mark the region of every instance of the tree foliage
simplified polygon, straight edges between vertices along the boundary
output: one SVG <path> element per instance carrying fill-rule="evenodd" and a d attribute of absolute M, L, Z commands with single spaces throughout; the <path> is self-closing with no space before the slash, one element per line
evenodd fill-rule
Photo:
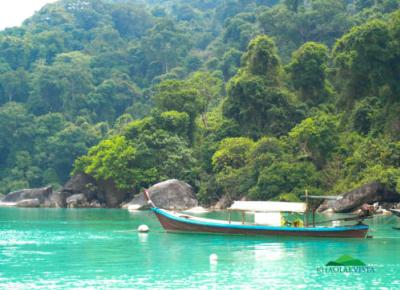
<path fill-rule="evenodd" d="M 19 26 L 0 31 L 0 191 L 4 193 L 24 187 L 34 187 L 49 184 L 59 186 L 66 181 L 71 173 L 83 171 L 100 180 L 112 180 L 120 188 L 138 192 L 140 188 L 168 178 L 183 179 L 194 186 L 203 202 L 210 203 L 225 195 L 235 198 L 297 200 L 305 189 L 314 194 L 338 194 L 370 181 L 378 181 L 400 191 L 399 151 L 400 121 L 400 1 L 330 0 L 278 0 L 150 1 L 62 0 L 45 6 Z"/>
<path fill-rule="evenodd" d="M 290 78 L 295 89 L 298 90 L 300 98 L 305 102 L 311 105 L 317 105 L 332 98 L 331 87 L 327 78 L 327 74 L 328 56 L 329 52 L 327 46 L 313 42 L 307 42 L 293 53 L 292 60 L 288 68 L 290 74 Z"/>
<path fill-rule="evenodd" d="M 379 90 L 383 88 L 383 86 L 388 85 L 388 76 L 392 75 L 390 62 L 391 52 L 390 42 L 391 44 L 389 29 L 385 22 L 378 20 L 373 20 L 361 26 L 355 27 L 337 42 L 334 49 L 334 60 L 338 71 L 338 75 L 343 84 L 344 93 L 351 98 L 356 99 L 379 94 Z"/>
<path fill-rule="evenodd" d="M 259 36 L 250 42 L 248 49 L 244 56 L 244 65 L 238 73 L 232 78 L 228 84 L 227 89 L 228 96 L 224 104 L 224 115 L 235 120 L 241 126 L 243 134 L 252 137 L 258 138 L 264 134 L 281 135 L 289 131 L 296 121 L 300 119 L 302 114 L 296 103 L 295 97 L 290 94 L 284 87 L 280 86 L 281 79 L 280 78 L 282 68 L 280 62 L 274 42 L 268 36 Z"/>

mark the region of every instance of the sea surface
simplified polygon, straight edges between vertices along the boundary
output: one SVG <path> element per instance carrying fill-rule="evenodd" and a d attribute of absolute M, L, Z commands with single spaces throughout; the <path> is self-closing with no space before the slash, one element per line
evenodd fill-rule
<path fill-rule="evenodd" d="M 400 227 L 400 219 L 393 216 L 370 219 L 372 239 L 299 239 L 195 234 L 171 234 L 164 232 L 151 212 L 129 212 L 125 210 L 101 209 L 34 209 L 0 208 L 0 289 L 115 289 L 119 288 L 144 289 L 297 289 L 400 289 L 400 231 L 391 229 L 395 226 Z M 365 263 L 369 268 L 362 273 L 334 272 L 324 272 L 325 264 L 343 255 L 348 255 Z M 140 224 L 147 224 L 151 230 L 148 234 L 140 234 L 136 230 Z M 215 254 L 219 257 L 217 263 L 210 263 L 210 254 Z M 225 212 L 207 214 L 224 218 Z"/>

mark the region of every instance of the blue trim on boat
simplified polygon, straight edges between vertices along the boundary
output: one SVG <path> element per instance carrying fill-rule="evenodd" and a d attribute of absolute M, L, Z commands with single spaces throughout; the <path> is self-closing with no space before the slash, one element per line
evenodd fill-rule
<path fill-rule="evenodd" d="M 370 226 L 366 225 L 343 226 L 337 227 L 322 227 L 304 228 L 282 227 L 269 226 L 255 225 L 246 225 L 228 224 L 224 224 L 216 222 L 204 222 L 183 218 L 178 217 L 170 214 L 162 209 L 156 208 L 151 208 L 152 211 L 173 220 L 184 223 L 198 225 L 213 227 L 224 228 L 246 229 L 251 230 L 259 230 L 282 231 L 305 232 L 338 232 L 352 230 L 368 230 Z"/>

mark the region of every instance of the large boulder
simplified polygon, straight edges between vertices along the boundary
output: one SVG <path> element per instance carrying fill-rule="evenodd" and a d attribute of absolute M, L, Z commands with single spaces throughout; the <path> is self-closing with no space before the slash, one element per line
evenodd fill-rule
<path fill-rule="evenodd" d="M 148 191 L 152 200 L 156 206 L 164 209 L 177 210 L 183 210 L 191 208 L 198 206 L 198 202 L 195 195 L 192 187 L 188 184 L 182 181 L 173 179 L 158 183 L 148 189 Z M 133 210 L 141 210 L 148 209 L 149 206 L 143 196 L 143 194 L 138 194 L 129 203 L 124 205 L 124 207 Z"/>
<path fill-rule="evenodd" d="M 66 202 L 65 198 L 62 194 L 61 192 L 52 192 L 48 197 L 41 205 L 42 207 L 51 208 L 61 208 L 66 207 Z"/>
<path fill-rule="evenodd" d="M 40 199 L 34 198 L 32 199 L 26 199 L 18 201 L 15 206 L 18 207 L 31 208 L 35 208 L 40 206 L 41 204 L 39 200 Z"/>
<path fill-rule="evenodd" d="M 81 194 L 81 193 L 90 198 L 95 194 L 96 187 L 96 183 L 95 179 L 91 176 L 84 173 L 77 173 L 77 174 L 71 177 L 65 184 L 60 191 L 65 199 L 69 196 L 76 194 Z"/>
<path fill-rule="evenodd" d="M 367 184 L 358 188 L 343 194 L 336 200 L 326 200 L 322 203 L 318 209 L 319 212 L 324 211 L 330 209 L 337 213 L 345 213 L 353 211 L 359 208 L 364 204 L 373 204 L 377 202 L 400 202 L 400 194 L 394 191 L 389 190 L 388 188 L 381 184 L 377 182 L 372 182 L 374 183 Z"/>
<path fill-rule="evenodd" d="M 228 208 L 233 202 L 233 199 L 228 195 L 223 195 L 212 207 L 212 209 L 216 210 L 220 210 Z"/>
<path fill-rule="evenodd" d="M 52 193 L 52 187 L 50 186 L 48 187 L 33 189 L 25 189 L 9 193 L 2 200 L 2 202 L 7 203 L 17 203 L 23 200 L 37 199 L 41 205 Z"/>
<path fill-rule="evenodd" d="M 85 195 L 83 194 L 76 194 L 72 195 L 66 199 L 66 203 L 68 208 L 84 208 L 89 207 L 89 203 Z"/>
<path fill-rule="evenodd" d="M 96 200 L 94 200 L 90 202 L 88 207 L 93 208 L 103 208 L 105 207 L 103 203 L 102 205 L 99 201 Z"/>
<path fill-rule="evenodd" d="M 115 183 L 111 180 L 104 180 L 96 181 L 92 176 L 82 173 L 77 173 L 68 181 L 60 191 L 61 195 L 61 200 L 66 200 L 62 207 L 71 207 L 66 201 L 73 195 L 82 194 L 85 196 L 87 202 L 87 207 L 110 207 L 112 208 L 119 207 L 121 203 L 127 200 L 131 197 L 130 193 L 126 190 L 121 190 L 116 187 Z"/>
<path fill-rule="evenodd" d="M 127 200 L 132 197 L 132 196 L 128 190 L 124 190 L 118 189 L 114 181 L 110 180 L 100 180 L 99 182 L 98 180 L 97 190 L 96 195 L 97 193 L 97 199 L 108 207 L 113 208 L 120 207 L 121 204 Z"/>
<path fill-rule="evenodd" d="M 45 188 L 31 189 L 26 189 L 12 192 L 7 195 L 1 200 L 1 205 L 21 207 L 65 207 L 65 201 L 59 192 L 53 192 L 52 187 L 43 187 Z"/>
<path fill-rule="evenodd" d="M 26 189 L 10 193 L 1 200 L 1 206 L 18 206 L 24 207 L 24 204 L 30 207 L 32 203 L 24 202 L 27 200 L 37 199 L 40 207 L 55 207 L 59 208 L 72 207 L 86 207 L 90 208 L 109 207 L 114 208 L 119 206 L 131 198 L 131 194 L 126 190 L 119 190 L 113 181 L 109 180 L 105 181 L 96 181 L 92 176 L 82 173 L 78 173 L 70 178 L 59 192 L 53 192 L 51 187 L 48 187 L 36 189 Z M 24 201 L 21 204 L 17 205 L 18 201 Z"/>

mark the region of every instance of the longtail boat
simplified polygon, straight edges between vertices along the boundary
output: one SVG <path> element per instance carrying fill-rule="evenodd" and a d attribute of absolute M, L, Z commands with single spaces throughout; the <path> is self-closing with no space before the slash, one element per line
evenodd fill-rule
<path fill-rule="evenodd" d="M 203 218 L 163 209 L 156 207 L 152 201 L 146 189 L 144 195 L 150 206 L 151 210 L 156 216 L 164 229 L 169 232 L 203 233 L 224 234 L 247 235 L 280 236 L 305 237 L 353 238 L 366 238 L 369 226 L 362 223 L 364 216 L 341 219 L 346 221 L 358 219 L 358 223 L 354 225 L 332 226 L 317 226 L 315 222 L 315 209 L 312 210 L 313 222 L 308 224 L 308 214 L 310 210 L 307 203 L 278 202 L 246 201 L 235 201 L 232 206 L 228 209 L 229 216 L 229 220 L 223 220 Z M 305 223 L 300 222 L 289 224 L 286 223 L 282 224 L 282 212 L 291 213 L 301 213 L 306 215 Z M 241 222 L 231 220 L 231 211 L 239 211 L 243 214 Z M 250 212 L 254 213 L 254 223 L 246 223 L 244 217 L 246 212 Z"/>

